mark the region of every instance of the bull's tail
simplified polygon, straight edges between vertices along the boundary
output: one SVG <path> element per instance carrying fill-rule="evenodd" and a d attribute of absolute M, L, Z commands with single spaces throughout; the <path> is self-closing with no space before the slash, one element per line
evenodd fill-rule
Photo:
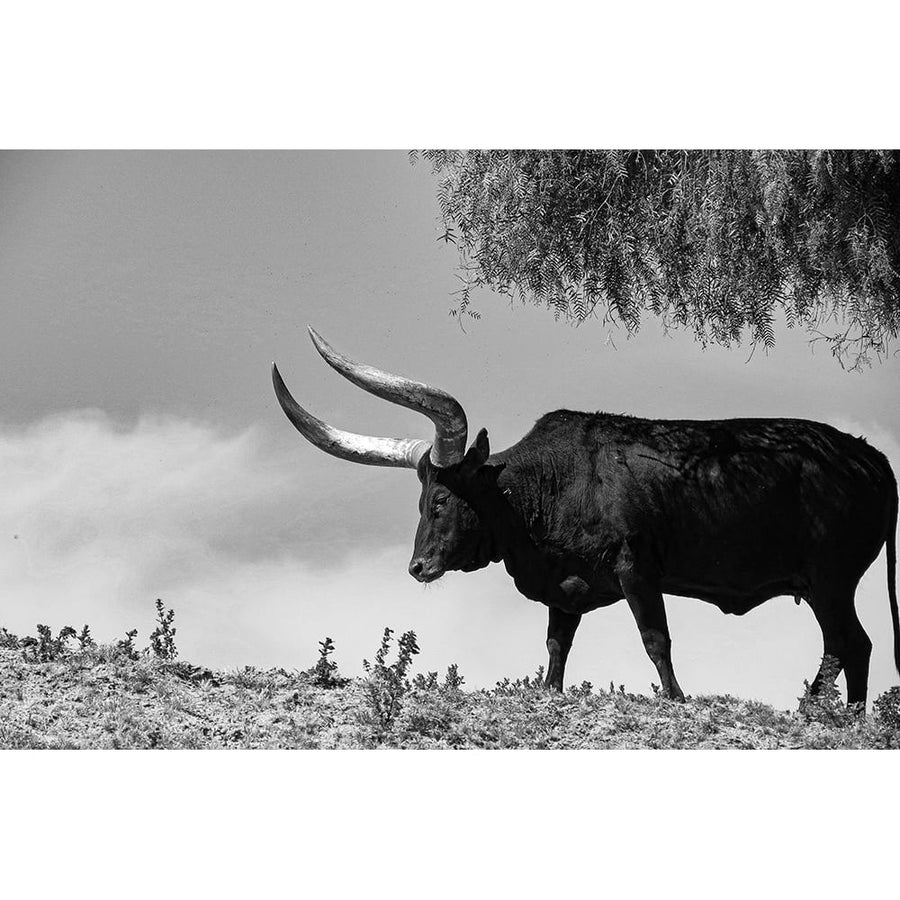
<path fill-rule="evenodd" d="M 890 514 L 888 533 L 886 539 L 886 551 L 888 591 L 893 630 L 895 666 L 900 675 L 900 614 L 898 614 L 898 605 L 896 585 L 896 547 L 898 512 L 898 495 L 896 479 L 893 484 L 892 508 Z"/>

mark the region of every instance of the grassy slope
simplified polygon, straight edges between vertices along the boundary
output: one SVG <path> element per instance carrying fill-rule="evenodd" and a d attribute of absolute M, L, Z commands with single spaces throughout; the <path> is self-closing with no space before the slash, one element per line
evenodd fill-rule
<path fill-rule="evenodd" d="M 352 679 L 330 689 L 317 686 L 310 674 L 279 670 L 214 673 L 181 663 L 162 662 L 146 654 L 135 661 L 107 648 L 71 653 L 54 662 L 25 662 L 18 651 L 0 649 L 0 748 L 209 748 L 230 747 L 333 748 L 388 747 L 428 748 L 879 748 L 900 745 L 900 733 L 872 718 L 844 726 L 807 721 L 797 713 L 779 712 L 764 704 L 727 697 L 697 697 L 681 705 L 639 695 L 578 690 L 555 696 L 529 683 L 511 685 L 491 691 L 467 691 L 436 687 L 412 689 L 403 699 L 402 709 L 387 730 L 377 724 L 363 679 Z"/>

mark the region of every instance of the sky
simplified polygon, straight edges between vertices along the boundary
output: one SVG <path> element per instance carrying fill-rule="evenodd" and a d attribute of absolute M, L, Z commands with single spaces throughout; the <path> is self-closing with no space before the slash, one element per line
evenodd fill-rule
<path fill-rule="evenodd" d="M 269 371 L 274 359 L 298 402 L 336 426 L 363 433 L 431 438 L 429 421 L 354 388 L 325 365 L 305 335 L 308 323 L 351 358 L 440 386 L 458 398 L 467 411 L 471 434 L 486 426 L 495 450 L 516 442 L 542 413 L 562 407 L 668 418 L 798 415 L 867 436 L 900 469 L 899 359 L 849 374 L 802 333 L 779 329 L 775 350 L 701 348 L 686 334 L 665 335 L 653 318 L 631 339 L 592 320 L 577 328 L 555 320 L 551 312 L 481 292 L 475 300 L 482 318 L 462 326 L 452 317 L 455 251 L 442 242 L 433 175 L 401 151 L 233 152 L 83 152 L 0 153 L 0 374 L 0 624 L 22 635 L 39 623 L 89 625 L 100 640 L 114 640 L 136 626 L 143 644 L 152 628 L 156 596 L 175 609 L 181 657 L 212 667 L 264 666 L 309 667 L 326 634 L 336 642 L 335 660 L 345 674 L 360 674 L 362 657 L 372 658 L 384 627 L 416 631 L 422 651 L 413 671 L 442 670 L 455 661 L 472 688 L 531 673 L 545 661 L 546 608 L 519 595 L 501 565 L 421 586 L 406 573 L 417 521 L 418 482 L 413 472 L 353 465 L 313 449 L 287 422 L 273 395 Z M 676 676 L 687 694 L 730 693 L 792 708 L 822 653 L 820 633 L 808 608 L 778 597 L 744 617 L 727 617 L 699 600 L 668 599 Z M 624 602 L 584 617 L 569 660 L 566 683 L 620 684 L 646 694 L 657 677 Z M 874 644 L 870 697 L 895 684 L 883 552 L 861 582 L 856 606 Z"/>

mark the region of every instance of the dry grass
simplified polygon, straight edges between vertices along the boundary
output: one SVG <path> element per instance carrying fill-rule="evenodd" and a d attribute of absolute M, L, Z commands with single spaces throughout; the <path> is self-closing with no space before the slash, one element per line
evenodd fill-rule
<path fill-rule="evenodd" d="M 884 715 L 858 719 L 832 703 L 819 713 L 808 705 L 803 713 L 778 711 L 767 705 L 726 696 L 694 697 L 684 704 L 617 691 L 595 691 L 585 684 L 562 695 L 547 693 L 533 678 L 503 683 L 493 690 L 462 691 L 457 673 L 441 682 L 435 675 L 404 682 L 395 714 L 387 722 L 372 707 L 372 672 L 368 680 L 333 677 L 325 687 L 313 668 L 307 672 L 245 669 L 234 672 L 213 672 L 142 651 L 134 658 L 121 648 L 88 646 L 47 661 L 26 658 L 20 649 L 0 649 L 0 748 L 424 748 L 884 748 L 900 746 L 898 723 Z M 889 692 L 882 708 L 895 710 L 897 696 Z"/>

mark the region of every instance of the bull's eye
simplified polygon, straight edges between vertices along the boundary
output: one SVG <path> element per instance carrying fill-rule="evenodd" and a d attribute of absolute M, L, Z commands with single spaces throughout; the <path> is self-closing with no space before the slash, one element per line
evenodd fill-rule
<path fill-rule="evenodd" d="M 447 500 L 446 496 L 442 495 L 436 495 L 432 501 L 432 508 L 436 511 L 442 508 L 446 505 Z"/>

